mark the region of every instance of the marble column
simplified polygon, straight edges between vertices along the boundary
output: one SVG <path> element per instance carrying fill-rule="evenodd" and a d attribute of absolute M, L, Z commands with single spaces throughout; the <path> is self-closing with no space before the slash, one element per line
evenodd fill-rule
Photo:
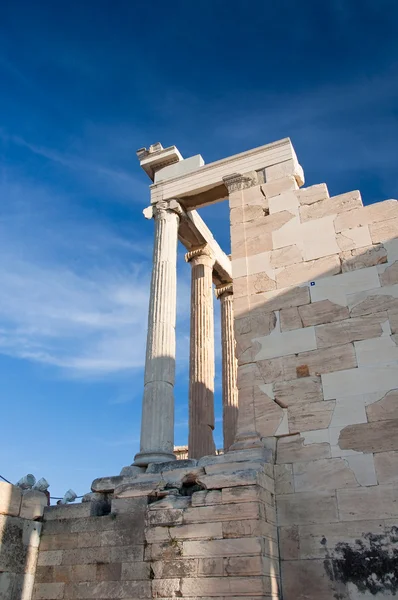
<path fill-rule="evenodd" d="M 219 286 L 215 289 L 215 293 L 221 304 L 221 329 L 222 351 L 222 395 L 223 417 L 223 430 L 224 452 L 227 452 L 234 442 L 237 430 L 238 410 L 237 367 L 237 361 L 235 353 L 235 347 L 236 345 L 234 331 L 233 306 L 233 287 L 232 282 Z"/>
<path fill-rule="evenodd" d="M 189 434 L 188 449 L 189 457 L 197 459 L 203 456 L 215 454 L 215 446 L 213 438 L 214 422 L 214 378 L 215 372 L 214 359 L 214 324 L 212 282 L 212 274 L 214 263 L 214 259 L 208 247 L 204 246 L 187 253 L 185 257 L 187 262 L 191 263 L 192 270 L 191 277 L 191 315 L 190 338 L 190 370 L 189 393 Z"/>
<path fill-rule="evenodd" d="M 163 201 L 163 200 L 144 210 L 145 218 L 155 218 L 155 233 L 149 307 L 147 340 L 141 427 L 140 452 L 135 456 L 134 465 L 144 466 L 152 462 L 162 462 L 174 460 L 174 403 L 176 299 L 176 268 L 179 219 L 182 210 L 177 200 Z"/>

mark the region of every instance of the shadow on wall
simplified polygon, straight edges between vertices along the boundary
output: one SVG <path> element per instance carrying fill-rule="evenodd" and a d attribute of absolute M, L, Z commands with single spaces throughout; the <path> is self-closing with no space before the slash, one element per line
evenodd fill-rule
<path fill-rule="evenodd" d="M 239 400 L 238 439 L 278 436 L 275 475 L 283 596 L 284 600 L 381 598 L 398 592 L 398 531 L 396 525 L 398 517 L 397 489 L 398 474 L 398 238 L 398 218 L 378 222 L 379 237 L 365 247 L 356 247 L 354 235 L 359 239 L 365 231 L 352 230 L 352 240 L 337 239 L 348 248 L 336 254 L 306 262 L 294 257 L 295 247 L 281 248 L 279 256 L 293 263 L 276 270 L 280 290 L 264 271 L 234 279 L 235 334 L 237 343 Z"/>

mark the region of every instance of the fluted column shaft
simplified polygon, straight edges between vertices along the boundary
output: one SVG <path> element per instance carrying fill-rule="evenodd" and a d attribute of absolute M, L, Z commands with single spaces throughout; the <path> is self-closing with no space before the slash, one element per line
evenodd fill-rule
<path fill-rule="evenodd" d="M 190 371 L 189 394 L 189 431 L 188 452 L 190 458 L 199 458 L 206 455 L 215 454 L 215 446 L 213 438 L 214 422 L 214 377 L 215 373 L 214 360 L 214 324 L 212 282 L 212 275 L 214 259 L 206 246 L 187 253 L 186 260 L 191 263 L 192 271 L 191 276 L 191 315 L 190 338 Z"/>
<path fill-rule="evenodd" d="M 140 451 L 135 458 L 135 464 L 142 466 L 154 462 L 162 462 L 174 459 L 174 406 L 176 302 L 176 272 L 177 246 L 180 206 L 176 200 L 161 201 L 143 212 L 147 218 L 155 217 L 155 228 L 152 275 L 150 292 L 144 387 L 141 428 Z"/>
<path fill-rule="evenodd" d="M 233 296 L 232 283 L 215 288 L 216 296 L 220 301 L 221 305 L 221 329 L 222 351 L 222 394 L 223 416 L 223 428 L 224 452 L 227 452 L 230 447 L 234 443 L 237 429 L 238 410 L 237 369 L 237 361 L 235 353 L 235 347 L 236 345 L 234 331 L 233 304 Z"/>

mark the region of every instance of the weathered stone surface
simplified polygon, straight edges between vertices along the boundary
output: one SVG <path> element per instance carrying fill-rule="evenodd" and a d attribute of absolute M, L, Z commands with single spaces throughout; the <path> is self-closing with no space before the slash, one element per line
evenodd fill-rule
<path fill-rule="evenodd" d="M 285 494 L 294 493 L 293 469 L 291 464 L 283 464 L 274 466 L 275 482 L 275 491 L 277 495 L 281 494 Z"/>
<path fill-rule="evenodd" d="M 316 460 L 324 458 L 330 458 L 331 454 L 330 445 L 327 443 L 317 443 L 304 445 L 304 439 L 298 434 L 288 436 L 278 439 L 277 448 L 277 458 L 276 462 L 279 464 L 288 463 L 294 463 L 300 461 L 305 461 Z"/>
<path fill-rule="evenodd" d="M 284 413 L 282 408 L 261 389 L 261 386 L 255 385 L 253 388 L 252 405 L 255 418 L 255 427 L 257 432 L 263 437 L 273 436 L 277 430 L 282 421 Z M 250 421 L 250 412 L 248 415 Z"/>
<path fill-rule="evenodd" d="M 34 490 L 28 490 L 22 494 L 22 499 L 20 513 L 21 518 L 36 520 L 41 519 L 43 515 L 45 507 L 47 507 L 48 501 L 47 497 L 44 493 Z"/>
<path fill-rule="evenodd" d="M 34 584 L 33 596 L 34 600 L 60 600 L 64 597 L 64 593 L 65 583 L 45 583 L 41 584 Z"/>
<path fill-rule="evenodd" d="M 369 226 L 372 242 L 372 243 L 376 243 L 385 242 L 390 240 L 394 240 L 397 236 L 398 228 L 398 218 L 396 217 L 382 222 L 374 223 Z"/>
<path fill-rule="evenodd" d="M 288 308 L 280 310 L 280 326 L 282 332 L 287 331 L 298 329 L 303 327 L 302 318 L 301 320 L 300 314 L 297 307 L 291 307 L 293 308 Z"/>
<path fill-rule="evenodd" d="M 321 183 L 306 188 L 302 188 L 295 193 L 301 205 L 310 205 L 325 200 L 329 197 L 329 193 L 327 187 L 325 183 Z"/>
<path fill-rule="evenodd" d="M 231 231 L 232 253 L 235 259 L 240 258 L 245 256 L 249 256 L 272 250 L 272 231 L 277 230 L 294 217 L 292 213 L 285 210 L 258 219 L 247 223 L 243 226 L 236 225 L 232 227 Z"/>
<path fill-rule="evenodd" d="M 367 406 L 366 411 L 367 417 L 369 422 L 389 420 L 390 419 L 398 419 L 398 390 L 392 390 L 386 394 L 383 398 L 376 402 Z"/>
<path fill-rule="evenodd" d="M 345 585 L 337 581 L 330 579 L 325 568 L 324 560 L 314 560 L 308 561 L 304 560 L 288 561 L 283 561 L 282 568 L 282 582 L 283 596 L 284 600 L 330 600 L 334 598 L 339 598 L 339 600 L 349 600 L 349 596 Z"/>
<path fill-rule="evenodd" d="M 198 559 L 188 559 L 184 560 L 175 560 L 153 561 L 151 565 L 153 573 L 154 579 L 158 579 L 167 580 L 173 578 L 177 578 L 193 576 L 197 574 L 198 566 Z M 153 589 L 157 592 L 164 590 L 164 586 L 162 586 L 162 582 L 158 581 Z M 169 586 L 167 586 L 168 590 L 169 592 Z M 179 589 L 177 585 L 177 590 Z"/>
<path fill-rule="evenodd" d="M 267 312 L 308 304 L 310 301 L 310 294 L 308 286 L 304 286 L 292 287 L 260 294 L 250 297 L 250 302 L 251 310 L 260 307 Z M 246 313 L 249 311 L 246 308 Z M 235 302 L 234 304 L 234 311 L 235 309 Z"/>
<path fill-rule="evenodd" d="M 315 376 L 296 379 L 289 381 L 279 382 L 275 383 L 273 387 L 275 398 L 287 406 L 290 406 L 302 402 L 307 403 L 321 401 L 323 400 L 323 395 L 321 381 L 320 377 Z"/>
<path fill-rule="evenodd" d="M 398 484 L 398 451 L 392 451 L 388 452 L 375 453 L 374 460 L 377 477 L 379 484 L 391 483 Z"/>
<path fill-rule="evenodd" d="M 381 286 L 393 285 L 398 283 L 398 261 L 396 261 L 391 265 L 389 266 L 379 275 L 380 279 Z M 398 231 L 397 234 L 398 237 Z"/>
<path fill-rule="evenodd" d="M 299 315 L 304 327 L 305 327 L 329 323 L 346 319 L 349 317 L 349 313 L 348 308 L 344 307 L 329 300 L 322 300 L 298 308 Z"/>
<path fill-rule="evenodd" d="M 92 484 L 91 488 L 93 492 L 103 492 L 108 493 L 113 492 L 116 486 L 120 485 L 123 481 L 123 476 L 119 475 L 120 476 L 103 477 L 95 479 Z"/>
<path fill-rule="evenodd" d="M 358 483 L 353 472 L 342 458 L 333 458 L 314 461 L 295 463 L 293 466 L 295 492 L 326 491 L 348 487 L 357 487 Z"/>
<path fill-rule="evenodd" d="M 145 538 L 148 543 L 158 543 L 172 539 L 181 540 L 208 539 L 223 538 L 222 529 L 222 522 L 212 523 L 197 523 L 193 528 L 192 524 L 182 525 L 176 525 L 172 527 L 158 526 L 151 526 L 146 529 Z"/>
<path fill-rule="evenodd" d="M 353 191 L 319 201 L 308 206 L 305 205 L 300 207 L 300 214 L 301 222 L 317 219 L 330 215 L 332 215 L 350 211 L 357 208 L 362 207 L 362 199 L 359 191 Z"/>
<path fill-rule="evenodd" d="M 383 245 L 376 245 L 366 248 L 356 249 L 345 251 L 340 254 L 340 258 L 342 266 L 342 272 L 348 272 L 377 265 L 382 264 L 387 262 L 387 253 Z"/>
<path fill-rule="evenodd" d="M 357 367 L 357 362 L 353 344 L 338 346 L 300 353 L 295 355 L 267 360 L 261 360 L 256 363 L 264 383 L 272 383 L 278 381 L 282 381 L 291 380 L 298 377 L 303 377 L 311 376 L 343 370 Z"/>
<path fill-rule="evenodd" d="M 189 558 L 199 558 L 222 557 L 234 556 L 255 555 L 261 553 L 261 538 L 233 538 L 218 540 L 200 541 L 183 541 L 183 556 Z"/>
<path fill-rule="evenodd" d="M 246 519 L 244 520 L 226 521 L 222 523 L 223 533 L 224 539 L 230 538 L 253 537 L 263 536 L 275 542 L 272 546 L 270 542 L 267 542 L 274 555 L 278 554 L 276 539 L 277 541 L 277 527 L 273 524 L 264 522 L 263 520 L 257 519 Z"/>
<path fill-rule="evenodd" d="M 303 492 L 293 494 L 279 495 L 277 503 L 278 525 L 297 525 L 311 523 L 335 522 L 339 520 L 335 495 L 325 492 Z"/>
<path fill-rule="evenodd" d="M 388 313 L 389 321 L 392 334 L 394 334 L 398 333 L 398 311 L 394 313 L 394 310 L 389 310 Z"/>
<path fill-rule="evenodd" d="M 139 467 L 134 465 L 130 465 L 122 468 L 120 474 L 123 478 L 124 477 L 132 478 L 146 471 L 144 467 Z"/>
<path fill-rule="evenodd" d="M 85 502 L 87 503 L 75 504 L 57 505 L 55 506 L 45 507 L 44 513 L 43 517 L 45 521 L 49 521 L 63 519 L 72 519 L 83 518 L 93 516 L 101 516 L 109 511 L 109 507 L 106 503 L 98 502 Z"/>
<path fill-rule="evenodd" d="M 398 297 L 388 294 L 369 294 L 367 298 L 354 304 L 350 312 L 351 317 L 362 316 L 376 313 L 384 311 L 398 311 Z M 390 287 L 385 289 L 391 289 Z"/>
<path fill-rule="evenodd" d="M 322 559 L 326 557 L 340 558 L 339 544 L 345 543 L 354 548 L 358 539 L 366 545 L 368 544 L 365 537 L 369 535 L 384 535 L 384 524 L 382 520 L 371 520 L 366 521 L 335 523 L 326 523 L 311 525 L 302 525 L 297 528 L 297 537 L 299 544 L 297 558 L 306 559 Z"/>
<path fill-rule="evenodd" d="M 21 489 L 18 487 L 13 485 L 6 482 L 0 481 L 0 514 L 8 515 L 13 516 L 18 516 L 20 511 L 21 503 Z"/>
<path fill-rule="evenodd" d="M 357 248 L 361 248 L 372 245 L 372 241 L 370 235 L 369 226 L 364 226 L 362 227 L 358 227 L 342 231 L 341 233 L 336 234 L 336 240 L 339 247 L 343 251 L 353 250 Z"/>
<path fill-rule="evenodd" d="M 205 466 L 213 464 L 236 463 L 239 462 L 243 463 L 247 462 L 255 462 L 266 463 L 270 461 L 271 453 L 267 448 L 251 448 L 246 450 L 230 451 L 224 454 L 216 456 L 206 456 L 199 459 L 198 466 Z M 245 468 L 243 464 L 241 468 Z"/>
<path fill-rule="evenodd" d="M 94 586 L 89 582 L 76 583 L 73 588 L 74 597 L 78 600 L 116 599 L 117 598 L 151 598 L 151 581 L 100 581 Z"/>
<path fill-rule="evenodd" d="M 147 474 L 154 473 L 161 473 L 181 468 L 181 469 L 186 468 L 194 467 L 197 465 L 197 461 L 194 459 L 184 459 L 182 460 L 176 460 L 167 462 L 159 463 L 152 463 L 148 465 L 146 472 Z"/>
<path fill-rule="evenodd" d="M 40 551 L 39 553 L 37 565 L 42 566 L 47 566 L 45 567 L 56 565 L 60 565 L 63 557 L 63 553 L 62 549 L 57 551 Z"/>
<path fill-rule="evenodd" d="M 261 188 L 262 192 L 267 198 L 277 196 L 285 192 L 297 190 L 298 188 L 296 180 L 293 176 L 286 176 L 263 184 L 262 183 Z"/>
<path fill-rule="evenodd" d="M 315 430 L 327 428 L 329 426 L 335 406 L 335 400 L 328 400 L 330 401 L 303 403 L 301 403 L 288 407 L 289 430 L 293 432 Z"/>
<path fill-rule="evenodd" d="M 394 485 L 377 485 L 379 486 L 361 487 L 353 489 L 337 490 L 337 498 L 340 517 L 342 521 L 370 520 L 385 519 L 393 518 L 398 516 L 398 488 Z"/>
<path fill-rule="evenodd" d="M 258 501 L 254 502 L 247 502 L 208 506 L 187 509 L 183 515 L 184 523 L 189 524 L 215 522 L 221 521 L 222 522 L 227 521 L 249 519 L 257 519 L 259 516 L 259 508 Z"/>
<path fill-rule="evenodd" d="M 245 502 L 255 502 L 261 499 L 264 501 L 263 496 L 263 491 L 259 486 L 247 485 L 245 486 L 231 487 L 222 489 L 222 500 L 223 504 L 230 504 Z M 273 490 L 274 486 L 273 486 L 272 481 L 269 489 Z"/>
<path fill-rule="evenodd" d="M 304 174 L 301 165 L 297 162 L 297 158 L 286 160 L 285 161 L 274 164 L 265 168 L 265 181 L 269 182 L 293 175 L 295 178 L 299 186 L 304 184 Z"/>
<path fill-rule="evenodd" d="M 379 421 L 368 423 L 362 423 L 355 425 L 350 425 L 341 430 L 339 441 L 339 445 L 341 449 L 347 449 L 362 452 L 384 452 L 392 450 L 398 450 L 398 418 L 393 420 Z"/>
<path fill-rule="evenodd" d="M 304 328 L 296 331 L 287 331 L 278 335 L 274 335 L 271 341 L 265 336 L 253 338 L 261 346 L 255 356 L 255 361 L 285 356 L 316 349 L 315 333 L 314 328 Z"/>
<path fill-rule="evenodd" d="M 256 309 L 247 316 L 242 318 L 236 319 L 234 324 L 235 334 L 239 340 L 241 336 L 248 335 L 252 338 L 259 335 L 267 335 L 275 328 L 276 322 L 276 317 L 275 312 L 264 312 L 266 310 Z"/>
<path fill-rule="evenodd" d="M 187 508 L 190 504 L 191 500 L 189 497 L 183 496 L 170 495 L 155 501 L 153 501 L 148 505 L 148 510 L 152 511 L 157 510 L 162 510 L 172 508 L 180 509 L 181 508 Z"/>
<path fill-rule="evenodd" d="M 213 475 L 224 474 L 229 476 L 231 473 L 235 473 L 236 471 L 249 470 L 259 471 L 263 472 L 263 465 L 259 462 L 244 462 L 246 463 L 238 462 L 234 463 L 230 462 L 232 463 L 227 463 L 207 465 L 205 468 L 206 475 Z"/>
<path fill-rule="evenodd" d="M 257 485 L 261 480 L 261 475 L 257 469 L 246 469 L 242 470 L 235 470 L 230 473 L 218 473 L 214 475 L 205 475 L 198 478 L 198 483 L 202 485 L 207 489 L 221 489 L 224 487 L 229 487 L 249 485 Z"/>
<path fill-rule="evenodd" d="M 202 491 L 194 492 L 191 498 L 192 507 L 203 506 L 207 506 L 222 503 L 221 491 L 217 490 L 204 490 Z"/>
<path fill-rule="evenodd" d="M 323 348 L 363 340 L 379 337 L 383 334 L 382 323 L 388 320 L 387 312 L 372 315 L 353 318 L 333 323 L 318 326 L 315 328 L 317 344 L 318 348 Z"/>
<path fill-rule="evenodd" d="M 356 227 L 370 225 L 373 244 L 383 240 L 379 239 L 375 241 L 372 234 L 372 224 L 394 219 L 398 216 L 398 204 L 396 200 L 385 200 L 387 201 L 377 203 L 345 212 L 337 216 L 335 220 L 335 228 L 337 233 L 347 229 L 351 229 Z"/>
<path fill-rule="evenodd" d="M 289 266 L 276 274 L 276 283 L 278 288 L 284 288 L 293 285 L 297 285 L 323 277 L 334 275 L 341 272 L 341 266 L 338 254 L 329 256 Z"/>
<path fill-rule="evenodd" d="M 183 598 L 224 597 L 237 596 L 241 595 L 248 596 L 264 596 L 271 593 L 272 585 L 277 585 L 277 583 L 273 584 L 270 577 L 252 577 L 213 577 L 187 578 L 181 580 L 181 589 L 177 595 L 182 594 Z"/>
<path fill-rule="evenodd" d="M 303 259 L 301 251 L 297 245 L 292 245 L 277 249 L 272 251 L 270 261 L 272 268 L 279 268 L 284 267 L 301 262 Z"/>
<path fill-rule="evenodd" d="M 265 272 L 241 277 L 234 279 L 234 294 L 237 298 L 248 294 L 249 296 L 276 289 L 276 282 Z"/>

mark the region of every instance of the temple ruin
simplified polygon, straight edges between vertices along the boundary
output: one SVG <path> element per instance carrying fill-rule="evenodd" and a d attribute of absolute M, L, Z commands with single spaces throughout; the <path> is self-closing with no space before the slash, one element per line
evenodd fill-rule
<path fill-rule="evenodd" d="M 176 147 L 164 148 L 159 143 L 137 152 L 140 164 L 150 179 L 150 204 L 143 215 L 154 222 L 153 268 L 150 293 L 140 449 L 131 466 L 124 467 L 119 475 L 96 479 L 83 503 L 48 507 L 40 492 L 25 492 L 9 484 L 0 482 L 0 509 L 2 549 L 0 553 L 0 600 L 140 600 L 173 598 L 243 600 L 364 600 L 394 597 L 398 590 L 398 202 L 392 199 L 364 207 L 358 190 L 330 198 L 326 183 L 304 187 L 304 174 L 289 138 L 205 165 L 200 155 L 184 159 Z M 174 451 L 174 406 L 177 251 L 178 240 L 186 247 L 186 260 L 191 271 L 191 300 L 188 458 L 177 460 Z M 224 454 L 217 453 L 214 443 L 214 295 L 221 305 Z M 223 252 L 197 210 L 219 201 L 229 201 L 232 256 Z"/>

